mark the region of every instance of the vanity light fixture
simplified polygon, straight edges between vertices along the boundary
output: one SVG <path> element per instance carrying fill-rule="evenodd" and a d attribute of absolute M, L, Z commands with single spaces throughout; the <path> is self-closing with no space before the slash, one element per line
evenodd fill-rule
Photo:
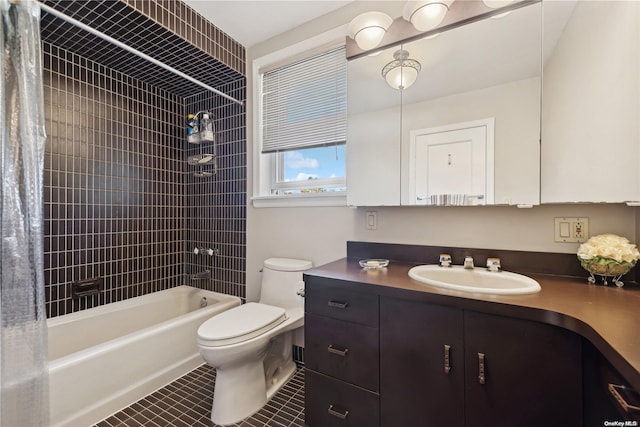
<path fill-rule="evenodd" d="M 416 80 L 421 68 L 421 64 L 417 61 L 409 58 L 409 52 L 405 50 L 401 49 L 394 52 L 394 60 L 385 65 L 382 71 L 382 76 L 391 87 L 398 90 L 403 90 L 409 88 Z"/>
<path fill-rule="evenodd" d="M 410 1 L 405 4 L 403 11 L 403 18 L 411 23 L 417 31 L 428 31 L 438 26 L 444 18 L 454 0 L 427 0 L 425 1 Z"/>
<path fill-rule="evenodd" d="M 372 11 L 361 14 L 355 17 L 348 25 L 348 35 L 353 39 L 362 50 L 369 50 L 374 48 L 380 44 L 387 30 L 394 20 L 384 12 Z"/>

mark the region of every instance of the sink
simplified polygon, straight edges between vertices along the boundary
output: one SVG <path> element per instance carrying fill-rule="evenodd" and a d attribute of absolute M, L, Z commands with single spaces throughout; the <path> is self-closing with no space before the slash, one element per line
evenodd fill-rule
<path fill-rule="evenodd" d="M 410 269 L 408 274 L 413 279 L 432 286 L 460 291 L 500 295 L 515 295 L 535 293 L 539 292 L 541 288 L 538 282 L 531 278 L 520 274 L 505 271 L 491 272 L 483 268 L 466 269 L 461 266 L 443 267 L 436 265 L 420 265 Z"/>

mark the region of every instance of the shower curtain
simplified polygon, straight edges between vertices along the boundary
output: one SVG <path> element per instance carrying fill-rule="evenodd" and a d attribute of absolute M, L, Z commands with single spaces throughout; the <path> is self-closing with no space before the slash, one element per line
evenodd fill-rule
<path fill-rule="evenodd" d="M 48 425 L 47 337 L 44 303 L 43 227 L 43 172 L 45 137 L 40 34 L 40 7 L 30 0 L 0 0 L 0 137 L 0 323 L 0 426 L 38 427 Z"/>

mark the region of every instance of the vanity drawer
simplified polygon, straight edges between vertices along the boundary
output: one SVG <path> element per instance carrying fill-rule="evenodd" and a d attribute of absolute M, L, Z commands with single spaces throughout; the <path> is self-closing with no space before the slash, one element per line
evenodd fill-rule
<path fill-rule="evenodd" d="M 350 291 L 339 286 L 327 284 L 327 281 L 313 277 L 307 277 L 305 288 L 305 312 L 373 327 L 378 327 L 378 296 L 372 293 L 361 293 Z"/>
<path fill-rule="evenodd" d="M 317 373 L 306 369 L 305 374 L 305 390 L 306 394 L 305 405 L 305 423 L 311 427 L 331 427 L 358 426 L 375 427 L 380 425 L 379 395 L 369 391 Z"/>
<path fill-rule="evenodd" d="M 640 419 L 640 394 L 630 386 L 624 378 L 599 351 L 587 340 L 583 338 L 583 377 L 584 413 L 585 427 L 593 427 L 606 425 L 605 422 L 614 420 L 629 423 L 625 425 L 635 425 Z"/>
<path fill-rule="evenodd" d="M 374 391 L 379 391 L 379 329 L 341 321 L 308 313 L 305 318 L 305 348 L 306 358 L 305 363 L 308 368 Z"/>

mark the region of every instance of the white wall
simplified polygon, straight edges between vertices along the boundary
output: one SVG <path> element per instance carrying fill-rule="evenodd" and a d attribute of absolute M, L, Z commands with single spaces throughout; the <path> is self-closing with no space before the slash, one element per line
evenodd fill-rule
<path fill-rule="evenodd" d="M 514 207 L 392 207 L 378 208 L 254 208 L 248 201 L 247 218 L 247 288 L 249 300 L 256 300 L 259 294 L 260 270 L 263 259 L 272 256 L 287 256 L 310 259 L 317 265 L 346 255 L 346 240 L 454 246 L 570 253 L 577 251 L 577 244 L 553 243 L 553 218 L 557 216 L 585 216 L 590 218 L 591 234 L 612 232 L 634 239 L 640 239 L 636 225 L 640 220 L 640 209 L 619 205 L 555 205 L 539 206 L 532 209 L 518 209 Z M 249 71 L 252 60 L 348 22 L 361 11 L 390 7 L 388 2 L 370 2 L 358 1 L 324 17 L 254 47 L 248 51 Z M 252 90 L 249 86 L 247 111 L 248 135 L 248 188 L 252 188 L 253 129 L 252 104 Z M 365 227 L 365 212 L 372 210 L 378 211 L 378 230 L 368 232 Z M 253 77 L 249 75 L 247 80 L 251 82 Z"/>

